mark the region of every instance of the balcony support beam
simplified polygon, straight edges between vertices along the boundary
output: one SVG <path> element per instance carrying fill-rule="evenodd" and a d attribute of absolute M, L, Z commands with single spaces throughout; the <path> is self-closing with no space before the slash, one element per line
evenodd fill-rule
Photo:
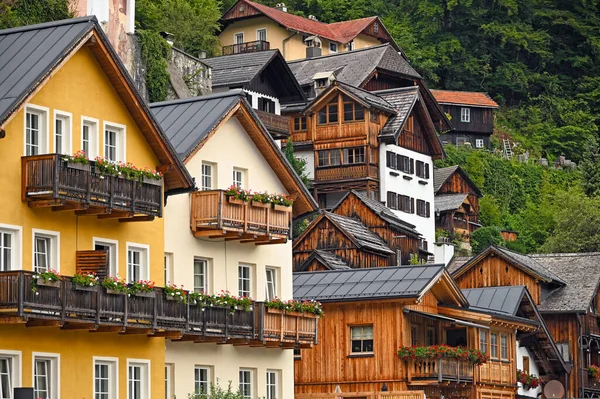
<path fill-rule="evenodd" d="M 28 327 L 60 327 L 62 326 L 62 322 L 58 320 L 35 319 L 28 319 L 26 323 L 27 328 Z"/>
<path fill-rule="evenodd" d="M 280 238 L 278 239 L 272 239 L 268 241 L 262 242 L 256 242 L 255 245 L 264 245 L 279 244 L 283 244 L 287 243 L 287 238 Z"/>
<path fill-rule="evenodd" d="M 62 325 L 61 329 L 64 330 L 92 330 L 96 328 L 95 324 L 91 323 L 82 323 L 70 322 L 66 322 Z"/>
<path fill-rule="evenodd" d="M 94 329 L 90 330 L 91 333 L 102 333 L 106 332 L 111 333 L 119 333 L 123 331 L 125 327 L 121 326 L 98 326 Z"/>
<path fill-rule="evenodd" d="M 113 211 L 107 214 L 98 215 L 97 218 L 100 219 L 118 219 L 131 217 L 135 216 L 130 212 L 126 211 L 119 211 L 111 210 Z"/>
<path fill-rule="evenodd" d="M 53 207 L 62 206 L 64 205 L 64 201 L 60 199 L 55 199 L 57 200 L 47 200 L 29 201 L 28 204 L 30 208 L 42 208 Z"/>
<path fill-rule="evenodd" d="M 153 333 L 148 335 L 148 337 L 162 337 L 167 338 L 173 340 L 180 340 L 183 335 L 181 331 L 156 331 Z"/>
<path fill-rule="evenodd" d="M 143 328 L 131 327 L 127 326 L 124 330 L 124 331 L 119 332 L 119 334 L 126 335 L 133 335 L 138 334 L 151 335 L 153 332 L 152 328 Z"/>
<path fill-rule="evenodd" d="M 141 222 L 152 221 L 156 218 L 153 216 L 131 216 L 133 217 L 125 218 L 119 218 L 119 222 Z"/>
<path fill-rule="evenodd" d="M 225 231 L 221 230 L 199 230 L 195 232 L 194 231 L 194 236 L 197 237 L 207 237 L 216 236 L 219 238 L 224 238 L 222 237 L 226 235 Z"/>
<path fill-rule="evenodd" d="M 109 214 L 111 213 L 111 209 L 107 208 L 103 208 L 95 207 L 94 208 L 90 208 L 85 210 L 76 210 L 75 213 L 78 216 L 93 216 L 100 215 Z"/>
<path fill-rule="evenodd" d="M 60 211 L 70 211 L 85 210 L 89 208 L 90 207 L 86 204 L 82 203 L 67 203 L 63 205 L 51 208 L 53 209 L 51 210 L 56 212 Z"/>

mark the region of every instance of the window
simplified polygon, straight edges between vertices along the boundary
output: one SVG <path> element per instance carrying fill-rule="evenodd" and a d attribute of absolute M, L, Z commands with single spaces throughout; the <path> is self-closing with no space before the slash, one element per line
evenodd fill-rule
<path fill-rule="evenodd" d="M 195 258 L 194 261 L 194 292 L 199 292 L 208 293 L 208 283 L 207 285 L 208 277 L 208 259 Z"/>
<path fill-rule="evenodd" d="M 211 163 L 207 163 L 203 162 L 202 165 L 201 175 L 202 185 L 202 190 L 212 190 L 214 186 L 213 176 L 214 174 L 215 165 Z"/>
<path fill-rule="evenodd" d="M 344 120 L 345 122 L 350 121 L 360 121 L 364 120 L 364 108 L 360 105 L 355 102 L 350 98 L 346 96 L 343 96 L 343 100 Z"/>
<path fill-rule="evenodd" d="M 461 108 L 461 122 L 468 123 L 470 122 L 470 108 Z"/>
<path fill-rule="evenodd" d="M 398 158 L 395 153 L 391 151 L 387 151 L 386 154 L 386 166 L 392 169 L 396 169 L 398 168 L 397 163 Z"/>
<path fill-rule="evenodd" d="M 374 123 L 379 123 L 379 114 L 377 112 L 373 111 L 371 111 L 370 114 L 370 121 Z"/>
<path fill-rule="evenodd" d="M 495 333 L 491 333 L 490 336 L 490 357 L 493 359 L 498 359 L 498 335 Z"/>
<path fill-rule="evenodd" d="M 118 162 L 120 161 L 125 162 L 125 127 L 121 125 L 106 124 L 104 131 L 104 157 L 108 160 L 114 162 Z"/>
<path fill-rule="evenodd" d="M 147 280 L 149 276 L 148 264 L 149 256 L 149 247 L 145 245 L 127 243 L 127 282 L 130 283 L 142 280 Z"/>
<path fill-rule="evenodd" d="M 422 161 L 416 161 L 416 173 L 417 177 L 424 179 L 429 179 L 429 164 Z"/>
<path fill-rule="evenodd" d="M 476 148 L 484 148 L 484 140 L 482 139 L 477 139 L 475 140 L 476 144 Z"/>
<path fill-rule="evenodd" d="M 98 120 L 87 118 L 82 118 L 82 122 L 81 149 L 87 154 L 89 159 L 93 159 L 98 156 Z"/>
<path fill-rule="evenodd" d="M 164 280 L 165 284 L 170 284 L 173 280 L 173 253 L 165 253 L 164 256 Z"/>
<path fill-rule="evenodd" d="M 118 272 L 118 241 L 116 240 L 103 239 L 99 238 L 94 238 L 93 241 L 94 250 L 99 251 L 106 251 L 108 255 L 108 271 L 109 275 L 113 276 L 117 276 Z"/>
<path fill-rule="evenodd" d="M 373 26 L 373 30 L 376 35 L 379 31 L 379 24 L 376 22 L 374 22 Z"/>
<path fill-rule="evenodd" d="M 238 295 L 242 297 L 251 297 L 251 277 L 252 265 L 240 264 L 238 267 Z"/>
<path fill-rule="evenodd" d="M 59 246 L 58 242 L 60 233 L 56 232 L 33 230 L 33 257 L 34 263 L 33 271 L 39 273 L 46 271 L 50 269 L 59 270 Z"/>
<path fill-rule="evenodd" d="M 301 116 L 303 117 L 294 117 L 294 131 L 306 131 L 307 129 L 307 117 L 305 116 Z"/>
<path fill-rule="evenodd" d="M 266 268 L 266 300 L 270 301 L 274 299 L 277 295 L 277 289 L 276 291 L 277 286 L 276 281 L 277 273 L 276 269 L 272 268 Z"/>
<path fill-rule="evenodd" d="M 59 359 L 58 355 L 50 354 L 33 354 L 33 374 L 34 396 L 36 398 L 48 399 L 57 397 L 59 390 Z"/>
<path fill-rule="evenodd" d="M 165 363 L 165 398 L 168 399 L 173 399 L 174 397 L 174 389 L 172 381 L 173 381 L 174 377 L 174 364 L 169 363 Z"/>
<path fill-rule="evenodd" d="M 409 174 L 413 174 L 414 172 L 414 159 L 401 155 L 397 155 L 397 166 L 399 170 L 405 173 Z"/>
<path fill-rule="evenodd" d="M 117 370 L 118 360 L 114 359 L 94 358 L 94 399 L 112 399 L 116 398 L 118 385 L 117 378 L 118 374 Z"/>
<path fill-rule="evenodd" d="M 242 394 L 244 398 L 253 398 L 253 370 L 249 369 L 239 369 L 239 389 Z"/>
<path fill-rule="evenodd" d="M 337 53 L 337 43 L 331 42 L 330 41 L 329 48 L 330 53 Z"/>
<path fill-rule="evenodd" d="M 341 150 L 325 150 L 321 151 L 318 151 L 319 167 L 331 166 L 336 166 L 341 164 Z"/>
<path fill-rule="evenodd" d="M 373 353 L 373 325 L 370 326 L 359 326 L 351 327 L 351 353 Z"/>
<path fill-rule="evenodd" d="M 347 44 L 348 50 L 349 51 L 353 51 L 355 46 L 354 47 L 354 43 L 355 42 L 351 41 Z"/>
<path fill-rule="evenodd" d="M 435 330 L 433 327 L 429 327 L 427 328 L 426 345 L 429 346 L 430 346 L 435 344 Z"/>
<path fill-rule="evenodd" d="M 408 213 L 414 213 L 414 198 L 404 195 L 399 195 L 398 202 L 398 210 Z"/>
<path fill-rule="evenodd" d="M 479 332 L 479 350 L 485 354 L 487 354 L 488 341 L 487 336 L 487 331 L 481 330 Z"/>
<path fill-rule="evenodd" d="M 357 148 L 349 148 L 343 149 L 343 158 L 344 164 L 357 164 L 365 162 L 364 149 L 362 146 Z"/>
<path fill-rule="evenodd" d="M 14 387 L 21 386 L 21 367 L 20 363 L 21 357 L 21 352 L 5 351 L 0 353 L 0 399 L 13 399 L 13 391 Z"/>
<path fill-rule="evenodd" d="M 267 41 L 267 29 L 265 28 L 261 28 L 263 29 L 257 29 L 256 34 L 256 40 L 259 41 Z"/>
<path fill-rule="evenodd" d="M 278 399 L 279 397 L 278 381 L 279 379 L 278 377 L 279 371 L 267 370 L 266 375 L 266 390 L 267 392 L 266 399 Z"/>
<path fill-rule="evenodd" d="M 500 334 L 500 356 L 502 360 L 508 360 L 508 335 L 506 334 Z"/>
<path fill-rule="evenodd" d="M 338 108 L 337 97 L 332 102 L 321 109 L 318 113 L 318 124 L 322 124 L 337 123 L 338 121 Z"/>
<path fill-rule="evenodd" d="M 48 109 L 46 108 L 34 106 L 26 106 L 25 111 L 25 155 L 28 156 L 43 154 L 48 152 L 48 131 L 47 127 Z"/>
<path fill-rule="evenodd" d="M 240 188 L 244 188 L 245 184 L 244 185 L 245 177 L 245 169 L 235 168 L 233 170 L 233 185 L 234 185 Z"/>
<path fill-rule="evenodd" d="M 71 115 L 72 114 L 60 111 L 55 111 L 54 130 L 54 152 L 60 154 L 72 154 L 71 145 L 71 131 L 72 127 L 71 120 Z"/>
<path fill-rule="evenodd" d="M 571 361 L 570 357 L 569 346 L 569 342 L 560 342 L 556 344 L 558 349 L 562 356 L 564 361 L 566 362 L 570 362 Z"/>
<path fill-rule="evenodd" d="M 430 217 L 430 203 L 422 200 L 417 200 L 417 212 L 416 210 L 417 215 L 424 217 Z"/>
<path fill-rule="evenodd" d="M 268 98 L 260 97 L 258 99 L 258 109 L 265 112 L 275 114 L 276 112 L 276 102 Z"/>
<path fill-rule="evenodd" d="M 0 225 L 0 271 L 8 271 L 17 269 L 20 265 L 21 237 L 21 227 L 6 225 Z"/>
<path fill-rule="evenodd" d="M 396 193 L 392 192 L 387 192 L 387 207 L 394 210 L 398 209 L 398 196 Z"/>
<path fill-rule="evenodd" d="M 210 387 L 211 379 L 210 367 L 204 366 L 195 366 L 194 371 L 194 383 L 195 389 L 194 394 L 208 394 Z"/>
<path fill-rule="evenodd" d="M 244 43 L 244 33 L 235 33 L 234 36 L 234 44 L 240 44 Z"/>
<path fill-rule="evenodd" d="M 523 364 L 522 369 L 525 373 L 529 374 L 530 372 L 530 360 L 528 356 L 523 356 L 522 358 L 522 362 Z"/>
<path fill-rule="evenodd" d="M 127 360 L 128 368 L 128 378 L 127 399 L 149 399 L 149 361 L 133 361 Z"/>

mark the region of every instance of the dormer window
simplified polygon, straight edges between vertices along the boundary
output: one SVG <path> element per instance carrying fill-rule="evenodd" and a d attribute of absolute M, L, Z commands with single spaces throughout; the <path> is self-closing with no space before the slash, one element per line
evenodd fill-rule
<path fill-rule="evenodd" d="M 359 121 L 364 120 L 364 108 L 355 102 L 350 98 L 344 95 L 343 100 L 344 118 L 344 122 Z"/>
<path fill-rule="evenodd" d="M 338 123 L 338 110 L 337 97 L 329 104 L 323 108 L 318 112 L 318 124 L 322 125 L 323 124 L 334 123 Z"/>

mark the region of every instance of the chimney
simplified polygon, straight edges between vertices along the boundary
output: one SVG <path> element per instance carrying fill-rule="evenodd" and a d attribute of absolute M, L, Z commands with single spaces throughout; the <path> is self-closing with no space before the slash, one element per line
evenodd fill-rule
<path fill-rule="evenodd" d="M 202 50 L 201 52 L 200 50 L 198 57 L 199 59 L 203 59 L 206 58 L 207 54 L 206 51 Z"/>
<path fill-rule="evenodd" d="M 306 58 L 311 58 L 318 57 L 322 55 L 322 49 L 319 47 L 307 47 L 306 50 Z"/>
<path fill-rule="evenodd" d="M 173 46 L 175 37 L 174 34 L 172 34 L 168 32 L 160 32 L 159 34 L 165 39 L 170 46 Z"/>
<path fill-rule="evenodd" d="M 317 17 L 313 15 L 309 15 L 308 18 L 309 20 L 318 21 Z"/>
<path fill-rule="evenodd" d="M 278 3 L 275 8 L 283 12 L 287 12 L 287 8 L 285 4 L 286 3 Z"/>

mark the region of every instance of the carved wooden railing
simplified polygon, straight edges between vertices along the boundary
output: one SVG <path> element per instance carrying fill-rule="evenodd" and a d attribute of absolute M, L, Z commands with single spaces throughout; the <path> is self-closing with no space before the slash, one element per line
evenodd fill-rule
<path fill-rule="evenodd" d="M 599 315 L 592 313 L 590 313 L 585 316 L 585 323 L 584 328 L 585 330 L 584 335 L 595 335 L 600 336 L 600 317 L 597 316 Z"/>
<path fill-rule="evenodd" d="M 425 399 L 424 391 L 416 390 L 412 391 L 373 392 L 354 392 L 350 393 L 346 392 L 342 393 L 298 393 L 294 395 L 295 399 L 329 399 L 350 398 L 373 399 Z"/>
<path fill-rule="evenodd" d="M 290 118 L 287 116 L 283 116 L 259 110 L 254 110 L 257 114 L 269 132 L 276 138 L 286 137 L 290 135 Z"/>
<path fill-rule="evenodd" d="M 360 138 L 367 139 L 367 129 L 364 121 L 360 121 L 358 122 L 346 122 L 339 124 L 321 125 L 317 125 L 316 132 L 316 140 L 333 140 L 343 138 Z"/>
<path fill-rule="evenodd" d="M 30 202 L 51 200 L 78 203 L 105 208 L 152 216 L 162 217 L 162 179 L 154 182 L 141 182 L 108 175 L 103 176 L 97 169 L 95 161 L 90 161 L 88 165 L 76 164 L 71 164 L 63 160 L 64 156 L 59 154 L 42 155 L 22 157 L 22 200 Z"/>
<path fill-rule="evenodd" d="M 323 181 L 346 180 L 371 177 L 378 180 L 377 167 L 373 165 L 361 164 L 350 164 L 348 165 L 343 165 L 332 167 L 317 167 L 315 171 L 315 181 L 319 182 Z"/>
<path fill-rule="evenodd" d="M 309 344 L 317 344 L 318 340 L 317 336 L 318 328 L 318 317 L 313 315 L 294 312 L 287 312 L 265 308 L 264 304 L 260 304 L 260 312 L 263 316 L 263 340 L 270 341 Z"/>
<path fill-rule="evenodd" d="M 597 379 L 591 378 L 588 371 L 587 367 L 581 370 L 582 375 L 583 379 L 583 388 L 587 390 L 600 391 L 600 381 Z"/>
<path fill-rule="evenodd" d="M 514 372 L 512 362 L 506 361 L 490 360 L 478 367 L 479 379 L 480 382 L 495 383 L 507 384 L 512 385 L 516 385 L 516 376 Z"/>
<path fill-rule="evenodd" d="M 255 41 L 247 42 L 236 44 L 223 46 L 222 51 L 223 55 L 229 55 L 242 53 L 262 51 L 270 50 L 270 42 L 266 41 L 259 40 Z"/>
<path fill-rule="evenodd" d="M 474 365 L 467 361 L 451 358 L 441 358 L 437 359 L 415 359 L 407 362 L 407 377 L 408 381 L 415 380 L 437 380 L 438 382 L 447 381 L 473 381 L 473 377 Z"/>

